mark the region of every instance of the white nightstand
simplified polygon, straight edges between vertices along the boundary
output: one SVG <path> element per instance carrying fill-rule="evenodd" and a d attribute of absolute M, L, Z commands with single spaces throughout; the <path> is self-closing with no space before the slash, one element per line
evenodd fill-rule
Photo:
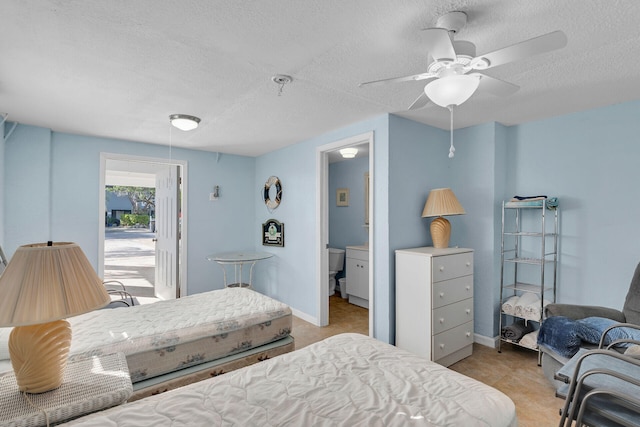
<path fill-rule="evenodd" d="M 33 405 L 47 412 L 50 423 L 54 423 L 64 421 L 124 403 L 132 395 L 132 386 L 125 357 L 121 352 L 102 356 L 93 356 L 77 360 L 70 360 L 67 364 L 63 383 L 59 388 L 45 393 L 28 395 Z M 39 426 L 46 425 L 45 414 L 29 403 L 23 393 L 19 392 L 13 371 L 0 374 L 0 426 Z"/>

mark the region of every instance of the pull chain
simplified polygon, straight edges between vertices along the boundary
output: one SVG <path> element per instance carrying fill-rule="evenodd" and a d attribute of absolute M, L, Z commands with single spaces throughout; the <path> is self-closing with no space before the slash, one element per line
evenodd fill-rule
<path fill-rule="evenodd" d="M 450 111 L 450 148 L 448 158 L 453 158 L 455 154 L 455 148 L 453 144 L 453 105 L 449 105 L 448 108 Z"/>

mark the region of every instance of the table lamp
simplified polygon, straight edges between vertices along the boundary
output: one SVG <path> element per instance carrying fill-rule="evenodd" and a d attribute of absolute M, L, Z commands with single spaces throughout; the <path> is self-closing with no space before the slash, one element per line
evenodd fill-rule
<path fill-rule="evenodd" d="M 465 214 L 464 210 L 451 189 L 447 188 L 432 189 L 429 194 L 422 213 L 422 217 L 437 217 L 431 223 L 430 230 L 434 248 L 448 248 L 451 231 L 450 222 L 442 216 L 447 215 L 456 215 Z"/>
<path fill-rule="evenodd" d="M 100 279 L 80 247 L 76 243 L 64 242 L 48 242 L 25 245 L 18 248 L 0 278 L 0 327 L 14 327 L 9 337 L 9 353 L 19 390 L 30 393 L 42 393 L 59 387 L 62 383 L 71 342 L 71 325 L 64 319 L 91 311 L 104 306 L 111 301 Z"/>

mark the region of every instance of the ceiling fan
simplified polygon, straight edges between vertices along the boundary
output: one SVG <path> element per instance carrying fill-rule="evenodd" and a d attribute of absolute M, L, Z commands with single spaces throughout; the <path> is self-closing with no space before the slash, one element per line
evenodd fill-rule
<path fill-rule="evenodd" d="M 507 96 L 516 92 L 520 86 L 478 72 L 510 62 L 562 48 L 567 44 L 567 36 L 561 31 L 555 31 L 485 54 L 476 56 L 475 45 L 467 41 L 454 41 L 453 36 L 467 24 L 467 13 L 460 11 L 454 11 L 441 16 L 436 22 L 437 27 L 424 29 L 426 47 L 431 60 L 426 72 L 408 76 L 384 79 L 362 83 L 359 86 L 410 81 L 428 81 L 422 93 L 409 107 L 409 109 L 421 108 L 428 104 L 429 100 L 443 107 L 448 107 L 461 104 L 470 98 L 478 88 L 498 96 Z"/>

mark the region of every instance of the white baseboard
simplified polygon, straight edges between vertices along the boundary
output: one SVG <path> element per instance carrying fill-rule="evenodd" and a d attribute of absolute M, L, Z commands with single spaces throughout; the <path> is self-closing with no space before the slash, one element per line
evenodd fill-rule
<path fill-rule="evenodd" d="M 292 308 L 291 307 L 292 313 L 293 315 L 299 318 L 316 326 L 320 326 L 320 324 L 317 318 L 313 316 L 307 314 L 296 309 Z"/>
<path fill-rule="evenodd" d="M 499 337 L 498 336 L 494 337 L 488 337 L 477 334 L 474 334 L 474 342 L 491 348 L 497 349 Z"/>

